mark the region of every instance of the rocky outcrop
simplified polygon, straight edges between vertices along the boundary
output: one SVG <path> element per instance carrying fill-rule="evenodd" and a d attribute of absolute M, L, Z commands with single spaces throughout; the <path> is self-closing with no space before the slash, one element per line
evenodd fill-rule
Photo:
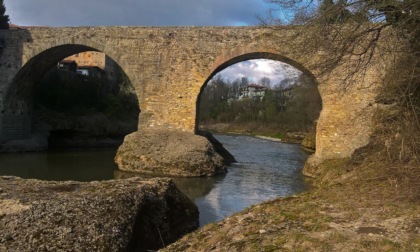
<path fill-rule="evenodd" d="M 136 132 L 126 136 L 123 143 L 118 150 L 116 155 L 115 160 L 120 170 L 147 174 L 176 176 L 187 177 L 210 176 L 226 172 L 227 163 L 223 158 L 216 150 L 207 138 L 188 132 L 160 129 L 147 129 L 140 132 Z"/>
<path fill-rule="evenodd" d="M 70 181 L 62 182 L 52 182 L 36 180 L 26 180 L 14 177 L 0 177 L 0 251 L 140 251 L 155 250 L 174 241 L 181 236 L 198 227 L 198 211 L 194 203 L 178 190 L 170 179 L 157 179 L 145 180 L 138 178 L 111 181 L 83 183 Z"/>

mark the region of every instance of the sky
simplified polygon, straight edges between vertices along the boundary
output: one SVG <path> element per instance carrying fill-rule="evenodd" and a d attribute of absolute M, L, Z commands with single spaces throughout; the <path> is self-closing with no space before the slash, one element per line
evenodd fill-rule
<path fill-rule="evenodd" d="M 264 17 L 271 6 L 263 0 L 69 0 L 4 0 L 7 15 L 9 15 L 11 23 L 23 26 L 50 26 L 54 27 L 73 26 L 242 26 L 259 25 L 258 16 Z M 255 81 L 265 76 L 276 82 L 285 74 L 270 68 L 274 64 L 264 61 L 254 60 L 252 61 L 242 62 L 225 69 L 223 75 L 232 80 L 246 75 Z M 280 64 L 276 69 L 283 68 Z"/>
<path fill-rule="evenodd" d="M 259 84 L 259 80 L 264 77 L 270 78 L 270 85 L 275 85 L 283 79 L 286 78 L 297 78 L 302 72 L 293 67 L 287 64 L 278 61 L 262 59 L 263 60 L 257 59 L 259 60 L 250 60 L 241 62 L 231 66 L 223 70 L 218 73 L 228 80 L 233 81 L 239 78 L 245 77 L 249 78 L 250 83 L 255 83 Z"/>
<path fill-rule="evenodd" d="M 258 25 L 257 15 L 264 16 L 267 12 L 269 5 L 262 0 L 70 0 L 31 0 L 3 0 L 6 7 L 6 12 L 10 17 L 11 22 L 18 25 L 49 26 L 122 26 L 227 26 L 250 25 Z"/>

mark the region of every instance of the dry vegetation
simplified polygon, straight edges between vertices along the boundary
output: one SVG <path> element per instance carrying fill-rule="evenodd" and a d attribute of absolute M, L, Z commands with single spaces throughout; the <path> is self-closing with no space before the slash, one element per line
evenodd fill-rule
<path fill-rule="evenodd" d="M 388 156 L 382 154 L 387 151 L 374 145 L 369 145 L 355 153 L 351 159 L 341 160 L 331 160 L 322 164 L 318 178 L 311 181 L 315 186 L 311 191 L 288 198 L 281 198 L 258 205 L 236 214 L 216 224 L 209 224 L 197 232 L 188 235 L 176 243 L 167 247 L 162 251 L 420 251 L 420 210 L 418 185 L 411 182 L 419 183 L 418 162 L 410 165 L 403 165 L 398 162 L 389 162 Z"/>
<path fill-rule="evenodd" d="M 210 224 L 164 249 L 163 251 L 420 251 L 420 191 L 419 126 L 416 120 L 417 111 L 403 103 L 404 95 L 394 95 L 386 102 L 390 88 L 386 87 L 383 94 L 377 99 L 383 99 L 383 106 L 379 107 L 376 119 L 376 127 L 370 144 L 357 150 L 352 157 L 348 159 L 327 161 L 322 164 L 315 178 L 309 181 L 314 185 L 312 190 L 292 197 L 281 198 L 251 207 L 216 224 Z"/>

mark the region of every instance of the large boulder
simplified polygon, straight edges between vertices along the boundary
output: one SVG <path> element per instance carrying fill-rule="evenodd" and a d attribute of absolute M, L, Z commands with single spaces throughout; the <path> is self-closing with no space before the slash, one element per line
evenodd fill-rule
<path fill-rule="evenodd" d="M 120 170 L 146 174 L 187 177 L 210 176 L 226 172 L 227 163 L 224 159 L 216 150 L 212 143 L 205 137 L 193 134 L 194 133 L 173 130 L 153 129 L 148 129 L 140 132 L 135 132 L 125 137 L 124 142 L 118 150 L 116 155 L 115 160 Z"/>
<path fill-rule="evenodd" d="M 155 250 L 174 241 L 186 233 L 198 228 L 198 210 L 194 203 L 178 190 L 170 179 L 158 179 L 144 180 L 139 178 L 87 183 L 69 181 L 63 182 L 52 182 L 36 180 L 27 180 L 14 177 L 0 177 L 0 251 L 140 251 Z"/>

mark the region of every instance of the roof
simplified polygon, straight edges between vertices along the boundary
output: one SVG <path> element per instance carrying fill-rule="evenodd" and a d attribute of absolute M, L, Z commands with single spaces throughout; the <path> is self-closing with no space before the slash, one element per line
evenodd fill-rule
<path fill-rule="evenodd" d="M 99 71 L 105 72 L 103 69 L 97 66 L 78 66 L 78 69 L 87 69 L 87 70 L 92 69 L 101 70 Z"/>
<path fill-rule="evenodd" d="M 70 63 L 68 64 L 72 63 L 76 63 L 76 61 L 72 60 L 62 60 L 58 63 Z"/>
<path fill-rule="evenodd" d="M 20 29 L 20 26 L 19 26 L 15 24 L 9 23 L 9 28 L 15 28 Z"/>
<path fill-rule="evenodd" d="M 263 89 L 263 88 L 266 89 L 267 87 L 263 85 L 255 84 L 249 84 L 248 87 L 251 87 Z"/>
<path fill-rule="evenodd" d="M 97 68 L 102 70 L 100 67 L 96 66 L 85 65 L 81 65 L 77 68 L 83 69 L 81 68 L 86 69 L 92 69 Z"/>

